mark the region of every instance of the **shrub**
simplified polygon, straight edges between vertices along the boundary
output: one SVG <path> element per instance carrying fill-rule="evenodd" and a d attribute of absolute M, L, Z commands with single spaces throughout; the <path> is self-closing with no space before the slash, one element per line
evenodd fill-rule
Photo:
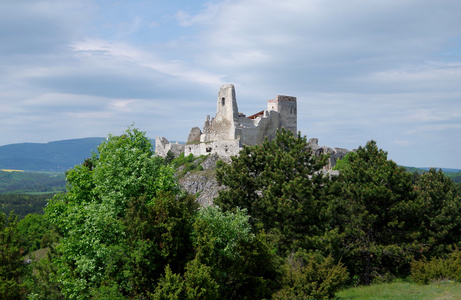
<path fill-rule="evenodd" d="M 333 298 L 336 291 L 347 281 L 349 276 L 345 266 L 341 263 L 335 264 L 332 256 L 324 257 L 316 253 L 296 252 L 288 257 L 283 268 L 285 272 L 284 276 L 282 280 L 283 287 L 274 295 L 274 299 L 328 299 Z"/>
<path fill-rule="evenodd" d="M 197 260 L 193 260 L 188 263 L 184 277 L 184 278 L 178 274 L 174 274 L 168 266 L 165 269 L 165 274 L 160 281 L 154 293 L 151 297 L 155 299 L 219 299 L 219 295 L 218 290 L 219 286 L 211 276 L 211 268 L 199 263 Z"/>
<path fill-rule="evenodd" d="M 425 259 L 411 262 L 411 276 L 414 282 L 424 284 L 426 284 L 432 281 L 445 280 L 452 280 L 456 281 L 461 282 L 461 251 L 457 249 L 451 253 L 448 258 L 432 258 L 429 262 Z"/>
<path fill-rule="evenodd" d="M 182 152 L 177 158 L 173 159 L 171 163 L 176 170 L 182 175 L 184 175 L 190 172 L 195 170 L 202 171 L 204 167 L 200 164 L 205 160 L 207 156 L 203 155 L 202 155 L 198 157 L 194 157 L 193 154 L 188 154 L 190 155 L 186 156 Z"/>
<path fill-rule="evenodd" d="M 452 280 L 456 281 L 461 282 L 461 251 L 457 249 L 451 253 L 448 258 L 432 258 L 429 262 L 425 258 L 417 261 L 416 260 L 411 263 L 411 277 L 413 281 L 417 283 L 426 284 L 432 281 L 445 280 Z"/>
<path fill-rule="evenodd" d="M 216 161 L 216 168 L 220 168 L 226 164 L 223 162 L 224 161 L 220 159 Z"/>

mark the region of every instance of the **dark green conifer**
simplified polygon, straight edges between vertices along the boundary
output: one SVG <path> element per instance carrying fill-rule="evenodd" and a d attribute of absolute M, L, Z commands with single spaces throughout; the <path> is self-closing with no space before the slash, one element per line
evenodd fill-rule
<path fill-rule="evenodd" d="M 263 144 L 244 148 L 238 157 L 232 157 L 232 165 L 225 165 L 217 170 L 217 179 L 228 188 L 222 191 L 214 202 L 225 210 L 231 210 L 237 207 L 246 208 L 256 229 L 264 229 L 269 233 L 276 234 L 280 240 L 280 250 L 289 250 L 294 247 L 301 246 L 305 247 L 309 236 L 317 234 L 321 216 L 320 212 L 322 204 L 322 187 L 327 183 L 327 179 L 320 171 L 326 163 L 326 157 L 319 157 L 314 155 L 308 145 L 306 137 L 302 137 L 300 133 L 296 136 L 290 131 L 281 128 L 274 141 L 266 140 Z"/>

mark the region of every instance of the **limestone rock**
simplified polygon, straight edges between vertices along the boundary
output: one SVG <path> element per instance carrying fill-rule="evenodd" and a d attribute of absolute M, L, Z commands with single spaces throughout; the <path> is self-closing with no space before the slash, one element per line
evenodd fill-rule
<path fill-rule="evenodd" d="M 215 170 L 207 170 L 199 172 L 195 172 L 191 174 L 188 174 L 179 180 L 182 189 L 193 195 L 198 195 L 196 201 L 202 206 L 208 206 L 213 204 L 213 200 L 218 196 L 219 190 L 225 188 L 219 185 L 216 179 Z"/>
<path fill-rule="evenodd" d="M 230 163 L 230 159 L 221 157 L 217 154 L 210 154 L 199 164 L 203 167 L 203 171 L 196 171 L 190 172 L 185 175 L 179 179 L 179 183 L 182 189 L 193 195 L 197 195 L 196 201 L 203 206 L 208 206 L 213 204 L 213 200 L 218 196 L 219 190 L 226 188 L 218 184 L 216 177 L 216 162 L 220 159 L 227 163 Z"/>

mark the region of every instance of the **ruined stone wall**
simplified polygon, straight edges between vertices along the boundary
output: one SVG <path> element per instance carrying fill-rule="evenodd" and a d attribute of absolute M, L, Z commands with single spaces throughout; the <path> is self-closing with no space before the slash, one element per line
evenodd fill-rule
<path fill-rule="evenodd" d="M 175 156 L 179 156 L 180 154 L 184 152 L 184 145 L 177 143 L 169 143 L 169 141 L 164 137 L 161 138 L 157 137 L 155 139 L 155 151 L 156 155 L 163 157 L 166 157 L 167 153 L 171 150 Z"/>
<path fill-rule="evenodd" d="M 265 111 L 265 113 L 262 117 L 258 117 L 252 120 L 247 118 L 240 118 L 241 130 L 241 136 L 240 136 L 242 144 L 250 146 L 262 144 L 267 136 L 270 140 L 274 139 L 280 122 L 280 114 L 275 111 Z"/>
<path fill-rule="evenodd" d="M 284 96 L 279 95 L 276 99 L 279 103 L 279 108 L 278 112 L 280 113 L 280 126 L 292 131 L 296 136 L 297 132 L 297 104 L 296 97 Z"/>
<path fill-rule="evenodd" d="M 277 130 L 283 127 L 297 134 L 297 122 L 296 97 L 278 95 L 274 100 L 268 100 L 267 110 L 261 112 L 253 115 L 251 119 L 238 112 L 238 108 L 236 98 L 234 85 L 228 84 L 221 86 L 219 93 L 218 91 L 216 116 L 211 119 L 207 115 L 202 132 L 197 126 L 192 129 L 184 149 L 185 155 L 192 154 L 196 156 L 216 153 L 221 156 L 226 157 L 237 155 L 243 145 L 253 146 L 263 143 L 266 137 L 270 140 L 275 138 Z M 169 149 L 179 151 L 180 147 L 176 146 L 169 146 L 159 139 L 158 155 L 165 156 Z"/>
<path fill-rule="evenodd" d="M 194 144 L 186 144 L 184 150 L 185 156 L 192 154 L 196 156 L 211 154 L 216 154 L 222 157 L 228 157 L 238 155 L 242 147 L 238 138 L 233 140 L 226 140 L 213 142 L 209 142 Z"/>
<path fill-rule="evenodd" d="M 337 148 L 332 148 L 325 146 L 321 146 L 321 148 L 318 144 L 318 139 L 316 138 L 311 138 L 308 142 L 309 146 L 312 150 L 315 155 L 329 154 L 329 159 L 327 165 L 323 168 L 326 170 L 332 170 L 336 165 L 337 161 L 341 159 L 345 156 L 350 152 L 352 152 L 347 149 L 341 148 L 335 147 Z"/>

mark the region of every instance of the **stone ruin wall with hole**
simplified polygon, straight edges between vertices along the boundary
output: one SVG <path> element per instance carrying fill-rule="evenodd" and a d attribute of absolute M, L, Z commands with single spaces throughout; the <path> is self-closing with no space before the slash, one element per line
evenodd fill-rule
<path fill-rule="evenodd" d="M 270 140 L 275 138 L 277 130 L 283 127 L 297 134 L 297 97 L 278 95 L 275 99 L 267 101 L 267 108 L 248 117 L 238 111 L 234 85 L 229 84 L 221 86 L 217 99 L 217 111 L 214 119 L 207 116 L 202 130 L 198 127 L 192 128 L 185 145 L 176 143 L 169 143 L 165 137 L 155 139 L 156 154 L 163 157 L 167 155 L 168 151 L 172 151 L 174 155 L 178 156 L 183 152 L 186 156 L 192 154 L 196 156 L 211 154 L 216 154 L 223 158 L 238 155 L 244 145 L 252 146 L 262 144 L 266 136 Z M 309 139 L 309 144 L 315 155 L 330 154 L 329 162 L 325 169 L 330 170 L 336 165 L 336 161 L 345 156 L 350 151 L 340 148 L 331 148 L 324 146 L 318 146 L 318 139 Z"/>
<path fill-rule="evenodd" d="M 277 130 L 283 127 L 290 130 L 297 135 L 297 108 L 296 97 L 278 95 L 274 100 L 269 100 L 266 109 L 248 117 L 238 111 L 234 84 L 222 85 L 218 94 L 216 116 L 210 119 L 207 115 L 203 128 L 203 132 L 199 127 L 193 127 L 185 145 L 175 144 L 171 144 L 164 138 L 157 137 L 155 142 L 156 150 L 156 154 L 164 157 L 171 150 L 176 156 L 183 152 L 186 156 L 190 154 L 197 156 L 217 153 L 221 157 L 227 157 L 238 155 L 243 145 L 253 146 L 262 143 L 267 136 L 270 139 L 275 138 Z"/>

